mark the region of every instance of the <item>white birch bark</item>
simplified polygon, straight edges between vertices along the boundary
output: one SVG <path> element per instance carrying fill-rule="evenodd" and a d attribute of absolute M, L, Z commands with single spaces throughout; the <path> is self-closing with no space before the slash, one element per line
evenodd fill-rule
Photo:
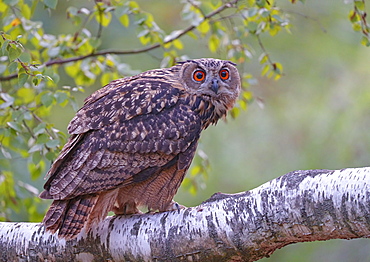
<path fill-rule="evenodd" d="M 330 171 L 322 170 L 294 171 L 264 184 L 253 190 L 232 195 L 217 193 L 200 205 L 179 211 L 129 216 L 108 217 L 88 235 L 83 232 L 76 240 L 67 241 L 45 232 L 43 226 L 37 223 L 0 223 L 0 261 L 210 261 L 254 261 L 270 255 L 277 249 L 292 243 L 333 239 L 347 239 L 369 237 L 370 233 L 370 167 Z"/>

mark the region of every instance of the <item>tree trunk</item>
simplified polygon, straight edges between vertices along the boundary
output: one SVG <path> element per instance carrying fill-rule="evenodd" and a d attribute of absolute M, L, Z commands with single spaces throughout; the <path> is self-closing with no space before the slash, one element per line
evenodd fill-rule
<path fill-rule="evenodd" d="M 74 240 L 66 241 L 46 232 L 40 223 L 0 223 L 0 257 L 2 261 L 254 261 L 270 255 L 277 249 L 292 243 L 333 239 L 348 239 L 366 237 L 370 236 L 370 167 L 339 170 L 320 170 L 294 171 L 268 182 L 253 190 L 236 194 L 227 194 L 217 193 L 199 206 L 178 211 L 141 215 L 108 217 L 88 235 L 83 232 Z"/>

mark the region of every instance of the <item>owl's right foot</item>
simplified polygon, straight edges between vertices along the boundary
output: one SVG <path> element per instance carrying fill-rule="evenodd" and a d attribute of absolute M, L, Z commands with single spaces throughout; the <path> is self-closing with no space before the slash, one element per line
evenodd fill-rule
<path fill-rule="evenodd" d="M 136 203 L 132 202 L 126 202 L 124 205 L 120 206 L 115 205 L 112 211 L 117 215 L 127 215 L 138 214 L 142 214 L 142 212 L 137 208 Z"/>

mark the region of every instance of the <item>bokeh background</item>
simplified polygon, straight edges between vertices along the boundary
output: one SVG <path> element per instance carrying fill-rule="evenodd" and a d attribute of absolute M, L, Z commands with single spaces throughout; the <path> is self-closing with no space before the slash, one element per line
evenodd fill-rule
<path fill-rule="evenodd" d="M 255 83 L 249 89 L 253 94 L 254 98 L 247 110 L 242 112 L 236 119 L 228 118 L 228 122 L 221 122 L 202 133 L 200 147 L 209 157 L 210 169 L 208 178 L 200 182 L 196 194 L 190 194 L 185 188 L 180 188 L 175 200 L 187 206 L 198 205 L 216 192 L 234 193 L 249 190 L 290 171 L 301 169 L 339 169 L 349 167 L 369 166 L 370 153 L 370 49 L 360 45 L 361 35 L 353 31 L 347 16 L 351 7 L 342 1 L 326 0 L 310 0 L 303 4 L 291 4 L 287 1 L 281 1 L 277 4 L 289 13 L 292 23 L 291 34 L 283 32 L 274 37 L 266 36 L 262 38 L 266 49 L 273 60 L 282 63 L 284 67 L 284 76 L 277 81 L 260 76 L 261 66 L 258 61 L 258 56 L 262 51 L 254 38 L 249 39 L 253 50 L 254 58 L 239 66 L 253 74 L 256 79 Z M 294 244 L 277 251 L 269 258 L 261 261 L 370 261 L 370 241 L 366 239 L 348 241 L 344 240 L 335 240 L 323 242 Z M 168 32 L 185 26 L 178 17 L 183 5 L 176 1 L 165 0 L 147 1 L 138 1 L 142 9 L 153 14 L 159 26 Z M 139 44 L 134 27 L 124 28 L 116 21 L 117 25 L 103 31 L 103 49 L 112 49 L 127 50 Z M 65 12 L 53 13 L 52 17 L 46 16 L 44 10 L 39 10 L 37 19 L 43 21 L 46 32 L 53 30 L 54 34 L 74 31 L 73 25 L 65 22 Z M 160 67 L 160 55 L 154 51 L 145 54 L 125 56 L 123 60 L 138 72 Z M 182 39 L 185 48 L 179 52 L 191 58 L 208 57 L 223 58 L 223 53 L 213 54 L 209 52 L 206 42 L 199 41 L 195 47 L 192 39 L 186 36 Z M 51 117 L 57 128 L 64 131 L 74 114 L 73 108 L 56 108 Z M 102 86 L 98 80 L 95 85 L 76 97 L 80 106 L 84 98 Z M 73 85 L 72 79 L 62 75 L 59 85 Z M 59 1 L 57 10 L 64 10 L 69 6 L 70 2 Z M 43 179 L 35 181 L 27 181 L 39 189 L 42 189 Z M 73 3 L 82 6 L 87 2 Z"/>

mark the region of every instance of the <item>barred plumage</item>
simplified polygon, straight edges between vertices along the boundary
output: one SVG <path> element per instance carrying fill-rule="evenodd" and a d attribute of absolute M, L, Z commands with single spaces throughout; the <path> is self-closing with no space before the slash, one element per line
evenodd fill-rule
<path fill-rule="evenodd" d="M 213 59 L 197 59 L 183 62 L 171 68 L 151 70 L 138 75 L 113 81 L 87 98 L 84 105 L 70 122 L 68 130 L 71 135 L 69 140 L 47 174 L 49 176 L 40 197 L 54 200 L 43 221 L 47 229 L 67 239 L 75 238 L 84 226 L 89 230 L 92 224 L 100 221 L 110 210 L 118 214 L 128 214 L 139 213 L 138 206 L 147 206 L 149 210 L 167 211 L 176 209 L 178 205 L 172 200 L 193 158 L 201 131 L 225 116 L 228 110 L 232 108 L 240 92 L 240 78 L 234 64 L 228 61 Z"/>

